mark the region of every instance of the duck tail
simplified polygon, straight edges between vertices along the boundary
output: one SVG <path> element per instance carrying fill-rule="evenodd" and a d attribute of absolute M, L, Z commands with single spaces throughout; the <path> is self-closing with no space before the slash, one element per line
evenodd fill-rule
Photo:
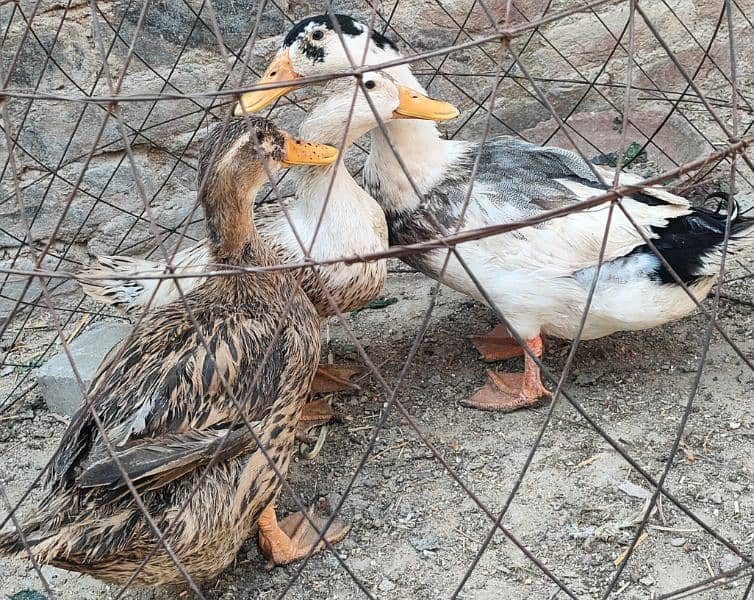
<path fill-rule="evenodd" d="M 714 211 L 706 208 L 700 208 L 696 209 L 699 218 L 704 220 L 709 230 L 717 239 L 710 250 L 704 255 L 699 276 L 713 276 L 719 273 L 723 250 L 726 249 L 729 257 L 741 258 L 751 254 L 754 244 L 754 218 L 742 215 L 738 202 L 722 191 L 707 195 L 707 200 L 714 198 L 720 199 Z M 728 219 L 730 221 L 730 225 L 727 249 L 725 247 L 725 232 Z M 726 210 L 729 204 L 731 209 L 729 219 Z"/>
<path fill-rule="evenodd" d="M 657 237 L 652 241 L 662 255 L 682 281 L 689 285 L 716 277 L 719 273 L 724 248 L 727 252 L 728 258 L 744 255 L 754 247 L 754 219 L 742 215 L 735 200 L 732 203 L 729 236 L 726 250 L 725 241 L 728 213 L 723 210 L 729 203 L 728 196 L 719 193 L 713 196 L 722 199 L 715 210 L 703 206 L 691 208 L 686 214 L 670 219 L 664 227 L 652 228 Z M 663 265 L 658 265 L 657 274 L 661 282 L 667 284 L 676 284 L 675 276 Z"/>
<path fill-rule="evenodd" d="M 0 556 L 11 558 L 29 558 L 29 549 L 36 557 L 35 546 L 43 540 L 34 538 L 42 522 L 36 519 L 20 525 L 20 529 L 14 529 L 0 534 Z"/>
<path fill-rule="evenodd" d="M 88 296 L 101 303 L 116 306 L 128 312 L 164 305 L 179 298 L 180 294 L 174 280 L 162 280 L 153 276 L 168 272 L 166 261 L 153 261 L 123 256 L 98 256 L 94 265 L 78 273 L 77 279 Z M 176 273 L 199 271 L 208 263 L 209 256 L 205 245 L 199 244 L 176 254 L 173 263 Z M 198 285 L 204 278 L 181 278 L 180 283 L 181 289 L 185 294 Z"/>

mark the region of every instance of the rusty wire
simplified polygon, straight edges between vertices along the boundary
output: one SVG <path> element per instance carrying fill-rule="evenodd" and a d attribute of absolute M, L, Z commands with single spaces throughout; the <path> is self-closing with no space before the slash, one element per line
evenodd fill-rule
<path fill-rule="evenodd" d="M 519 133 L 505 123 L 504 115 L 496 115 L 495 103 L 501 82 L 508 78 L 526 93 L 537 99 L 558 125 L 547 138 L 546 142 L 559 132 L 563 133 L 586 162 L 592 164 L 581 150 L 576 138 L 599 150 L 587 136 L 571 127 L 569 120 L 592 90 L 596 90 L 602 99 L 614 109 L 619 109 L 600 88 L 605 83 L 597 82 L 602 72 L 589 80 L 568 60 L 567 50 L 559 49 L 548 40 L 541 28 L 579 13 L 590 13 L 603 23 L 596 9 L 608 4 L 628 4 L 629 16 L 623 31 L 617 36 L 605 25 L 615 42 L 603 67 L 618 51 L 626 54 L 628 62 L 622 111 L 624 121 L 618 162 L 612 184 L 604 193 L 562 209 L 548 211 L 530 219 L 480 228 L 449 231 L 438 227 L 444 233 L 433 241 L 395 247 L 363 256 L 346 256 L 318 262 L 310 257 L 328 205 L 334 177 L 331 181 L 311 244 L 307 247 L 288 218 L 304 257 L 303 261 L 279 266 L 274 269 L 297 271 L 299 280 L 306 268 L 317 274 L 316 267 L 340 263 L 348 264 L 391 257 L 402 257 L 431 250 L 445 250 L 444 272 L 453 257 L 460 263 L 502 323 L 508 324 L 477 277 L 467 265 L 460 252 L 463 243 L 535 225 L 607 203 L 610 207 L 597 265 L 597 272 L 591 284 L 579 331 L 572 343 L 561 374 L 556 377 L 538 357 L 531 355 L 547 380 L 555 386 L 553 399 L 527 457 L 501 510 L 490 508 L 470 488 L 408 411 L 399 396 L 426 332 L 435 307 L 439 283 L 434 286 L 419 329 L 414 337 L 409 351 L 399 370 L 399 376 L 393 384 L 388 383 L 380 367 L 374 364 L 348 321 L 319 278 L 331 308 L 372 376 L 383 390 L 385 406 L 373 428 L 367 446 L 325 528 L 338 516 L 367 461 L 376 448 L 377 438 L 394 409 L 426 446 L 436 460 L 489 520 L 491 527 L 452 596 L 459 596 L 497 531 L 501 532 L 563 593 L 572 598 L 579 597 L 557 575 L 556 570 L 545 564 L 536 547 L 528 547 L 502 522 L 532 462 L 559 402 L 564 398 L 600 436 L 622 456 L 631 467 L 654 487 L 649 506 L 634 533 L 626 555 L 602 593 L 602 598 L 608 599 L 614 591 L 653 513 L 653 508 L 661 496 L 666 498 L 717 541 L 743 559 L 744 564 L 739 568 L 678 589 L 662 597 L 678 598 L 730 583 L 736 578 L 747 576 L 752 566 L 751 558 L 722 534 L 706 523 L 665 488 L 664 484 L 673 467 L 673 458 L 681 440 L 697 394 L 713 332 L 719 332 L 725 341 L 751 370 L 754 366 L 744 351 L 733 341 L 719 322 L 717 316 L 723 286 L 716 287 L 711 309 L 702 306 L 661 255 L 647 236 L 634 221 L 621 202 L 621 198 L 650 185 L 663 183 L 678 177 L 701 172 L 703 168 L 714 169 L 725 161 L 729 162 L 729 184 L 731 195 L 736 189 L 737 177 L 748 183 L 754 164 L 745 151 L 754 141 L 754 134 L 749 134 L 752 125 L 741 131 L 740 113 L 743 106 L 750 109 L 754 100 L 746 95 L 738 82 L 735 62 L 739 59 L 734 34 L 734 11 L 738 11 L 749 21 L 736 0 L 722 0 L 720 16 L 713 35 L 706 46 L 686 27 L 687 32 L 703 52 L 703 58 L 691 74 L 683 66 L 662 34 L 662 30 L 643 10 L 638 0 L 595 0 L 577 3 L 565 10 L 551 11 L 551 1 L 539 17 L 531 17 L 516 9 L 525 21 L 517 23 L 511 18 L 498 22 L 484 0 L 474 2 L 463 19 L 459 21 L 438 2 L 439 6 L 458 29 L 451 45 L 416 53 L 409 39 L 398 30 L 394 19 L 400 0 L 396 0 L 389 14 L 385 15 L 372 3 L 368 1 L 370 29 L 377 29 L 378 22 L 383 25 L 383 32 L 391 33 L 400 40 L 404 50 L 413 50 L 413 54 L 387 62 L 383 66 L 393 66 L 420 61 L 428 67 L 428 88 L 440 78 L 475 107 L 451 137 L 456 137 L 478 112 L 484 113 L 484 129 L 472 172 L 476 173 L 483 145 L 490 135 L 493 121 L 513 132 Z M 83 298 L 72 309 L 56 306 L 52 299 L 52 292 L 67 282 L 75 280 L 80 262 L 69 257 L 70 245 L 60 253 L 52 248 L 68 212 L 79 193 L 95 201 L 73 238 L 82 232 L 85 223 L 99 202 L 108 205 L 133 218 L 132 223 L 115 247 L 115 252 L 132 249 L 144 241 L 126 243 L 132 231 L 141 222 L 149 226 L 153 237 L 151 252 L 158 250 L 167 262 L 168 268 L 162 275 L 146 274 L 142 277 L 173 281 L 193 323 L 198 326 L 179 284 L 182 278 L 198 276 L 199 272 L 176 273 L 172 263 L 183 240 L 195 240 L 188 228 L 200 220 L 194 216 L 200 203 L 194 202 L 189 214 L 173 227 L 160 224 L 151 211 L 151 202 L 157 197 L 180 166 L 193 169 L 192 163 L 186 159 L 186 152 L 203 125 L 200 121 L 180 151 L 166 147 L 146 132 L 175 119 L 206 115 L 228 123 L 228 106 L 240 93 L 252 89 L 268 89 L 281 84 L 244 85 L 243 80 L 254 80 L 259 74 L 251 66 L 261 18 L 265 10 L 279 11 L 290 24 L 295 21 L 272 0 L 262 2 L 257 13 L 254 27 L 244 41 L 245 54 L 225 42 L 219 24 L 219 17 L 211 1 L 206 0 L 196 9 L 186 0 L 182 0 L 185 7 L 192 12 L 195 18 L 168 75 L 164 76 L 151 66 L 148 59 L 136 51 L 136 42 L 149 10 L 149 1 L 142 1 L 138 21 L 133 30 L 125 30 L 125 10 L 118 23 L 112 23 L 93 0 L 89 3 L 96 49 L 102 61 L 94 86 L 89 90 L 82 89 L 55 60 L 53 52 L 73 1 L 67 1 L 51 45 L 44 47 L 33 27 L 43 0 L 36 0 L 28 14 L 21 3 L 3 2 L 3 6 L 13 4 L 8 26 L 18 14 L 25 25 L 24 33 L 4 72 L 0 71 L 3 86 L 0 92 L 0 108 L 3 114 L 3 129 L 8 155 L 0 177 L 10 172 L 14 185 L 13 192 L 0 199 L 0 204 L 16 203 L 22 215 L 23 230 L 8 232 L 19 244 L 9 266 L 0 268 L 4 280 L 0 284 L 0 294 L 11 277 L 25 277 L 25 285 L 11 312 L 11 316 L 0 326 L 0 333 L 4 337 L 15 317 L 23 321 L 2 360 L 2 366 L 12 365 L 10 348 L 19 340 L 25 326 L 36 310 L 47 310 L 51 314 L 57 336 L 73 367 L 75 376 L 85 396 L 85 404 L 92 410 L 91 399 L 79 376 L 63 332 L 76 315 L 91 314 L 96 316 L 108 314 L 102 307 L 93 312 L 82 307 Z M 707 322 L 700 356 L 684 410 L 671 443 L 671 451 L 660 476 L 656 479 L 628 453 L 567 390 L 566 383 L 579 344 L 602 264 L 612 215 L 616 209 L 624 214 L 684 290 L 697 305 Z M 639 185 L 620 185 L 618 179 L 627 138 L 633 100 L 630 92 L 640 88 L 633 83 L 632 68 L 642 73 L 653 87 L 647 89 L 658 94 L 672 105 L 661 124 L 651 133 L 645 133 L 637 126 L 637 130 L 645 139 L 641 148 L 654 147 L 674 164 L 674 168 L 647 179 Z M 21 143 L 20 136 L 34 103 L 54 102 L 72 103 L 81 107 L 75 129 L 57 164 L 51 169 Z M 185 92 L 175 85 L 171 78 L 186 51 L 189 37 L 197 27 L 203 27 L 213 35 L 228 72 L 216 90 Z M 528 71 L 523 51 L 535 36 L 542 39 L 581 77 L 575 81 L 586 86 L 579 100 L 561 117 L 543 87 L 547 80 L 533 75 Z M 650 78 L 635 55 L 634 30 L 637 15 L 653 35 L 672 63 L 688 83 L 682 93 L 663 89 Z M 26 216 L 23 197 L 25 191 L 47 179 L 47 185 L 41 200 L 44 204 L 56 180 L 67 184 L 71 190 L 49 239 L 40 247 L 34 242 L 32 228 L 41 211 L 36 211 L 30 221 Z M 680 114 L 713 149 L 704 156 L 680 165 L 654 141 L 672 115 Z M 453 80 L 457 75 L 442 70 L 449 56 L 463 50 L 478 51 L 488 59 L 494 71 L 487 75 L 493 81 L 490 92 L 481 100 L 475 99 Z M 140 138 L 174 161 L 165 179 L 153 194 L 148 193 L 131 148 Z M 9 85 L 24 45 L 31 38 L 45 49 L 45 63 L 33 88 L 14 87 Z M 130 168 L 143 209 L 138 213 L 110 203 L 104 196 L 115 174 L 125 162 Z M 695 79 L 705 61 L 709 61 L 731 87 L 730 107 L 732 124 L 727 124 L 718 112 L 727 105 L 707 97 Z M 84 185 L 84 176 L 90 163 L 97 154 L 121 143 L 124 152 L 109 179 L 98 193 Z M 157 93 L 120 93 L 120 88 L 128 73 L 129 62 L 137 59 L 162 81 L 162 89 Z M 178 557 L 173 555 L 168 540 L 170 530 L 160 531 L 124 471 L 123 476 L 131 494 L 155 533 L 155 547 L 142 565 L 162 547 L 168 552 L 194 593 L 203 599 L 203 593 L 184 570 Z M 73 138 L 81 125 L 88 105 L 100 111 L 103 119 L 89 151 L 66 159 Z M 681 110 L 682 102 L 698 102 L 720 130 L 716 138 L 700 131 Z M 195 108 L 169 119 L 147 125 L 154 109 L 161 102 L 172 102 L 189 100 Z M 48 62 L 58 67 L 67 77 L 76 91 L 61 93 L 43 88 L 44 73 Z M 44 174 L 22 186 L 14 156 L 16 152 L 22 153 L 37 163 Z M 14 506 L 9 502 L 4 484 L 0 481 L 0 493 L 8 512 L 0 528 L 9 521 L 17 522 L 17 511 L 43 475 L 44 469 Z M 140 124 L 135 125 L 123 118 L 121 107 L 130 102 L 152 103 Z M 33 389 L 33 384 L 28 384 L 28 371 L 16 384 L 0 407 L 6 410 Z M 722 37 L 723 28 L 727 33 L 729 56 L 729 72 L 711 56 L 712 43 Z M 488 19 L 487 32 L 475 37 L 466 29 L 476 4 Z M 266 270 L 258 267 L 228 268 L 222 265 L 210 265 L 209 269 L 200 273 L 207 277 L 229 276 L 241 273 Z M 119 68 L 118 78 L 113 77 L 108 62 L 117 42 L 128 47 L 128 53 Z M 355 77 L 359 82 L 362 74 L 375 68 L 363 66 L 363 57 L 349 57 L 352 66 L 336 77 Z M 366 597 L 373 597 L 366 584 L 357 577 L 335 548 L 330 548 L 342 567 Z M 268 174 L 271 185 L 270 195 L 288 217 L 279 184 L 285 176 L 273 177 Z M 311 557 L 307 557 L 297 567 L 278 597 L 285 597 L 302 575 Z M 413 182 L 376 111 L 372 108 L 390 146 L 416 193 L 420 195 L 417 185 Z M 19 122 L 12 123 L 7 107 L 9 102 L 26 103 Z M 231 389 L 223 378 L 222 384 L 238 409 L 238 419 L 255 435 Z M 83 166 L 75 180 L 68 180 L 60 171 L 66 166 L 76 164 L 83 160 Z M 119 139 L 102 142 L 105 127 L 114 120 L 119 131 Z M 305 504 L 285 480 L 284 474 L 275 471 L 299 509 L 305 509 Z M 32 301 L 24 299 L 35 278 L 40 284 L 42 296 Z M 511 61 L 506 64 L 487 49 L 490 44 L 499 44 Z M 35 259 L 33 268 L 16 267 L 25 249 Z M 722 281 L 726 271 L 725 258 L 730 228 L 728 217 L 720 275 Z M 97 425 L 114 460 L 118 459 L 96 414 L 92 411 Z M 299 83 L 316 84 L 332 79 L 332 74 L 305 78 Z M 55 596 L 36 561 L 34 567 L 47 593 Z M 463 213 L 470 202 L 475 180 L 473 175 L 464 198 Z M 112 40 L 108 48 L 101 30 L 103 24 L 111 30 Z M 95 93 L 95 89 L 104 77 L 109 93 Z M 516 3 L 507 0 L 504 15 L 511 16 Z M 519 38 L 525 38 L 522 47 L 516 50 L 509 43 Z M 47 256 L 58 261 L 51 267 L 42 264 Z M 754 583 L 754 573 L 742 598 L 747 597 Z M 351 118 L 350 114 L 342 137 L 345 144 Z M 54 339 L 45 349 L 40 360 L 50 352 L 54 344 Z M 667 1 L 662 1 L 675 18 L 681 21 Z M 130 582 L 119 591 L 118 598 L 128 591 Z M 519 344 L 523 341 L 515 330 L 510 331 Z M 200 336 L 202 345 L 211 353 L 207 340 Z M 333 11 L 331 3 L 325 3 L 322 10 Z M 336 20 L 335 28 L 342 41 L 343 35 Z M 280 334 L 282 323 L 274 335 L 273 344 Z M 297 109 L 306 110 L 300 103 L 291 102 Z M 732 201 L 728 200 L 728 215 L 732 214 Z M 514 68 L 524 76 L 511 75 Z M 594 175 L 601 181 L 602 175 L 595 170 Z M 628 34 L 628 48 L 622 41 Z M 66 270 L 60 267 L 65 263 L 71 265 Z M 131 582 L 138 574 L 138 570 L 131 575 Z M 209 466 L 204 470 L 202 478 L 209 472 Z M 127 11 L 135 1 L 129 0 Z M 440 58 L 440 62 L 434 65 L 432 60 Z M 2 39 L 3 44 L 8 33 L 7 29 Z M 262 373 L 261 365 L 255 377 Z M 743 169 L 739 160 L 749 169 Z M 265 456 L 267 451 L 259 444 Z M 180 510 L 185 510 L 188 500 Z"/>

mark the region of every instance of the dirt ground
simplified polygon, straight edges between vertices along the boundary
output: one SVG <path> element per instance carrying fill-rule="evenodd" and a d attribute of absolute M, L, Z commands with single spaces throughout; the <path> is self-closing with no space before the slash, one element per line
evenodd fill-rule
<path fill-rule="evenodd" d="M 668 456 L 700 356 L 705 323 L 700 314 L 662 328 L 582 343 L 567 387 L 589 413 L 648 471 L 658 478 L 668 459 L 674 460 L 667 487 L 682 503 L 746 554 L 754 554 L 754 415 L 751 410 L 753 374 L 718 335 L 714 336 L 694 408 L 677 456 Z M 337 549 L 355 575 L 377 598 L 445 599 L 453 594 L 490 528 L 490 520 L 443 469 L 410 426 L 393 411 L 344 505 L 344 516 L 354 527 Z M 503 524 L 580 598 L 599 598 L 616 569 L 615 564 L 635 531 L 632 521 L 641 514 L 648 485 L 563 399 Z M 501 509 L 546 414 L 546 408 L 499 414 L 469 410 L 459 404 L 482 383 L 486 367 L 464 336 L 486 330 L 495 323 L 491 311 L 443 287 L 426 336 L 399 397 L 410 414 L 464 482 L 494 514 Z M 666 500 L 651 519 L 646 538 L 630 560 L 612 598 L 649 599 L 741 564 L 735 556 Z M 373 378 L 366 378 L 359 392 L 337 395 L 335 405 L 345 420 L 334 426 L 321 453 L 312 461 L 296 457 L 288 479 L 307 504 L 322 496 L 337 503 L 366 447 L 386 399 Z M 362 310 L 348 318 L 375 363 L 381 365 L 389 383 L 394 382 L 420 325 L 433 282 L 395 263 L 384 295 L 398 301 L 380 310 Z M 40 398 L 30 395 L 0 418 L 0 475 L 12 503 L 19 499 L 51 455 L 65 426 L 65 419 L 47 412 Z M 506 598 L 553 599 L 567 596 L 499 532 L 458 597 L 477 600 Z M 203 589 L 208 598 L 277 598 L 297 569 L 296 564 L 266 573 L 256 543 L 251 539 L 228 571 Z M 314 556 L 288 594 L 289 598 L 344 599 L 364 596 L 329 550 Z M 726 285 L 720 323 L 749 357 L 754 357 L 754 281 L 750 278 Z M 80 575 L 43 566 L 43 572 L 59 598 L 114 598 L 119 591 Z M 0 559 L 0 597 L 43 588 L 29 563 Z M 747 577 L 694 597 L 708 599 L 743 598 Z M 549 339 L 544 362 L 559 374 L 570 344 Z M 340 326 L 331 325 L 335 360 L 356 357 Z M 172 591 L 133 591 L 127 598 L 175 598 Z M 279 500 L 280 515 L 296 509 L 293 500 L 286 495 Z M 511 360 L 494 367 L 518 369 L 521 361 Z M 746 275 L 740 268 L 728 277 Z"/>

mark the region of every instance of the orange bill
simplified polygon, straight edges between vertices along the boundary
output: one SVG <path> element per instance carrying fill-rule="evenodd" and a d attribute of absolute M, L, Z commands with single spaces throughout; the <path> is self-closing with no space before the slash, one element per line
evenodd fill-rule
<path fill-rule="evenodd" d="M 283 158 L 281 162 L 282 166 L 307 165 L 328 165 L 334 163 L 338 156 L 338 150 L 332 146 L 305 141 L 295 138 L 284 132 L 285 141 Z"/>
<path fill-rule="evenodd" d="M 259 111 L 290 91 L 294 90 L 299 86 L 292 82 L 302 77 L 293 71 L 288 50 L 286 49 L 274 58 L 256 85 L 278 83 L 282 86 L 269 89 L 252 91 L 243 94 L 239 102 L 234 109 L 234 115 L 239 116 Z"/>
<path fill-rule="evenodd" d="M 450 103 L 443 101 L 430 98 L 405 86 L 397 85 L 399 93 L 399 106 L 394 112 L 394 117 L 399 118 L 405 118 L 431 120 L 440 121 L 449 120 L 457 117 L 459 113 L 458 109 Z"/>

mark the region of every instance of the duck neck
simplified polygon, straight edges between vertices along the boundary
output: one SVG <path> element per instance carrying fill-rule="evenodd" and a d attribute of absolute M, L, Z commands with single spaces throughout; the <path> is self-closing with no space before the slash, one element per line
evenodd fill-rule
<path fill-rule="evenodd" d="M 332 106 L 327 103 L 314 108 L 300 125 L 299 132 L 299 137 L 316 143 L 327 144 L 343 148 L 343 153 L 360 137 L 368 132 L 373 126 L 372 122 L 363 124 L 359 123 L 354 119 L 341 121 L 333 118 L 333 114 L 343 114 L 342 106 Z M 338 105 L 348 103 L 344 110 L 350 112 L 351 98 L 338 98 Z"/>
<path fill-rule="evenodd" d="M 432 121 L 409 119 L 398 119 L 385 124 L 390 142 L 379 127 L 372 130 L 370 152 L 364 167 L 364 183 L 367 190 L 388 214 L 415 210 L 422 200 L 411 184 L 412 180 L 422 196 L 440 185 L 451 169 L 467 152 L 471 143 L 442 139 L 436 123 Z M 426 90 L 412 73 L 408 63 L 385 69 L 399 83 L 426 95 Z M 401 163 L 396 159 L 394 151 L 398 153 L 411 179 L 407 178 Z M 401 58 L 401 54 L 397 53 L 393 58 Z"/>
<path fill-rule="evenodd" d="M 380 128 L 372 130 L 370 153 L 364 166 L 364 180 L 366 188 L 387 213 L 397 213 L 418 208 L 423 196 L 440 185 L 454 165 L 466 154 L 470 146 L 468 142 L 442 139 L 435 123 L 431 121 L 402 119 L 386 123 L 387 138 Z M 411 181 L 418 187 L 418 196 Z M 400 156 L 401 162 L 396 157 L 396 153 Z"/>
<path fill-rule="evenodd" d="M 344 165 L 342 157 L 355 140 L 369 131 L 369 126 L 360 127 L 352 122 L 344 136 L 344 122 L 334 122 L 328 110 L 322 111 L 315 108 L 300 125 L 299 137 L 314 142 L 342 147 L 341 158 L 328 167 L 314 167 L 302 169 L 297 194 L 299 208 L 311 216 L 318 217 L 326 198 L 329 208 L 349 212 L 356 209 L 351 200 L 358 202 L 361 196 L 358 186 Z"/>
<path fill-rule="evenodd" d="M 210 183 L 204 193 L 203 203 L 210 250 L 214 262 L 224 264 L 242 264 L 252 261 L 257 262 L 266 257 L 265 248 L 254 223 L 252 214 L 253 200 L 261 185 L 257 183 L 247 184 L 237 181 L 230 181 L 229 176 Z"/>
<path fill-rule="evenodd" d="M 353 212 L 357 212 L 362 199 L 361 191 L 357 184 L 343 164 L 324 167 L 315 167 L 302 170 L 297 186 L 297 205 L 291 208 L 293 212 L 303 216 L 305 221 L 313 226 L 318 222 L 324 205 L 326 204 L 325 221 L 330 216 L 337 216 L 340 220 L 344 219 Z M 304 227 L 304 232 L 309 228 Z"/>
<path fill-rule="evenodd" d="M 305 169 L 297 182 L 296 202 L 288 208 L 299 235 L 306 248 L 311 248 L 312 257 L 323 259 L 375 252 L 387 247 L 387 226 L 382 208 L 357 184 L 344 165 Z M 331 269 L 344 270 L 343 265 Z"/>

